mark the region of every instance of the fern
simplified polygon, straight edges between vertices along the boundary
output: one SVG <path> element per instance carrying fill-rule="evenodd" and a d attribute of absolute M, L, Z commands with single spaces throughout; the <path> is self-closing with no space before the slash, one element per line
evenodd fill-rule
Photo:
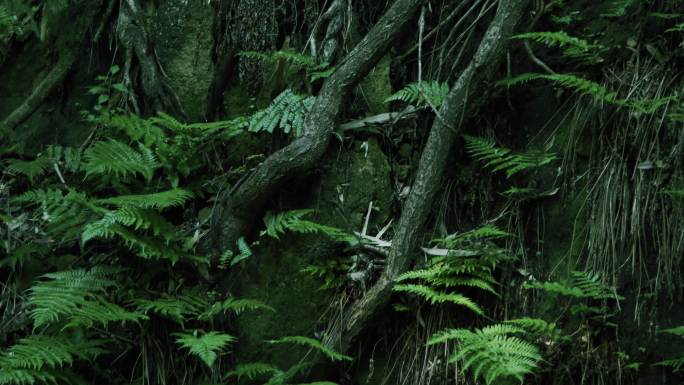
<path fill-rule="evenodd" d="M 654 365 L 670 367 L 673 371 L 678 372 L 684 367 L 684 355 L 671 359 L 658 362 Z M 660 333 L 665 333 L 680 337 L 684 337 L 684 326 L 680 326 L 678 327 L 660 330 Z"/>
<path fill-rule="evenodd" d="M 327 236 L 337 241 L 353 244 L 357 244 L 357 238 L 350 234 L 338 228 L 324 225 L 304 219 L 308 215 L 312 214 L 315 210 L 307 209 L 302 209 L 283 212 L 274 214 L 268 211 L 263 220 L 267 228 L 261 233 L 277 239 L 287 231 L 303 234 L 319 234 Z"/>
<path fill-rule="evenodd" d="M 166 296 L 152 300 L 142 299 L 136 299 L 131 302 L 136 306 L 136 311 L 146 315 L 152 312 L 167 317 L 177 322 L 182 325 L 186 321 L 188 317 L 194 318 L 206 311 L 210 307 L 210 303 L 205 297 L 192 294 L 187 294 L 173 297 Z"/>
<path fill-rule="evenodd" d="M 230 312 L 234 313 L 235 315 L 239 315 L 245 311 L 250 310 L 262 310 L 275 311 L 275 309 L 257 300 L 252 299 L 228 298 L 226 300 L 212 304 L 210 308 L 200 314 L 197 315 L 198 319 L 203 320 L 210 319 L 219 314 L 224 314 Z"/>
<path fill-rule="evenodd" d="M 234 337 L 228 334 L 213 331 L 207 332 L 196 330 L 191 333 L 172 333 L 176 338 L 176 342 L 183 348 L 188 349 L 191 354 L 196 356 L 209 367 L 212 367 L 215 361 L 228 344 L 236 340 Z"/>
<path fill-rule="evenodd" d="M 506 324 L 511 324 L 525 330 L 528 333 L 541 335 L 548 336 L 556 336 L 558 333 L 555 323 L 550 323 L 542 319 L 536 318 L 524 317 L 505 321 Z"/>
<path fill-rule="evenodd" d="M 524 153 L 514 153 L 509 149 L 497 146 L 493 141 L 467 135 L 463 135 L 466 142 L 466 149 L 470 155 L 480 162 L 484 163 L 485 167 L 490 167 L 495 171 L 505 171 L 507 176 L 510 177 L 520 172 L 545 166 L 557 158 L 554 154 L 537 151 L 531 151 Z"/>
<path fill-rule="evenodd" d="M 46 156 L 50 158 L 54 162 L 58 163 L 62 169 L 67 172 L 74 173 L 81 171 L 83 166 L 83 150 L 80 148 L 66 147 L 54 145 L 49 145 L 46 151 Z"/>
<path fill-rule="evenodd" d="M 14 198 L 13 202 L 21 204 L 36 205 L 40 205 L 39 213 L 44 221 L 45 231 L 52 236 L 63 241 L 69 241 L 76 238 L 82 230 L 83 226 L 94 218 L 102 209 L 93 204 L 84 194 L 73 190 L 67 190 L 66 195 L 63 190 L 52 189 L 47 190 L 32 190 L 25 193 Z"/>
<path fill-rule="evenodd" d="M 275 52 L 266 53 L 251 51 L 244 51 L 239 53 L 240 56 L 259 60 L 272 64 L 275 64 L 280 61 L 284 61 L 295 68 L 300 69 L 305 71 L 310 82 L 329 77 L 336 69 L 325 62 L 317 63 L 315 58 L 311 56 L 287 50 L 273 51 Z"/>
<path fill-rule="evenodd" d="M 617 93 L 609 90 L 597 83 L 571 74 L 553 74 L 525 73 L 512 78 L 503 80 L 497 83 L 498 85 L 509 86 L 513 86 L 523 84 L 530 81 L 542 79 L 547 80 L 562 87 L 581 94 L 590 96 L 599 101 L 615 104 L 621 104 L 617 97 Z"/>
<path fill-rule="evenodd" d="M 94 144 L 85 154 L 86 163 L 84 166 L 86 173 L 86 177 L 91 175 L 112 174 L 118 178 L 123 178 L 139 174 L 143 176 L 146 180 L 150 181 L 154 172 L 159 166 L 155 157 L 149 149 L 140 145 L 138 151 L 124 143 L 113 139 L 107 141 L 101 141 Z"/>
<path fill-rule="evenodd" d="M 671 28 L 667 29 L 666 32 L 684 32 L 684 23 L 680 23 L 678 24 L 677 24 Z"/>
<path fill-rule="evenodd" d="M 400 101 L 406 103 L 414 104 L 418 107 L 426 107 L 431 105 L 436 108 L 440 106 L 446 98 L 449 92 L 449 88 L 448 84 L 435 81 L 427 81 L 419 83 L 412 83 L 385 99 L 385 103 L 396 101 Z"/>
<path fill-rule="evenodd" d="M 454 293 L 447 293 L 438 291 L 428 286 L 415 284 L 400 284 L 393 287 L 394 291 L 410 293 L 421 297 L 433 304 L 451 303 L 465 307 L 479 315 L 483 315 L 484 313 L 482 309 L 473 301 L 469 298 L 460 294 Z"/>
<path fill-rule="evenodd" d="M 449 357 L 449 362 L 463 361 L 462 368 L 471 372 L 476 382 L 481 378 L 487 384 L 491 384 L 503 379 L 512 378 L 522 382 L 525 375 L 532 373 L 537 367 L 542 358 L 537 347 L 517 336 L 524 333 L 523 329 L 507 324 L 497 324 L 472 331 L 465 329 L 451 329 L 440 332 L 430 338 L 427 345 L 432 345 L 444 343 L 454 340 L 459 343 L 459 348 Z"/>
<path fill-rule="evenodd" d="M 352 357 L 339 353 L 322 344 L 321 342 L 315 339 L 303 336 L 286 336 L 278 339 L 269 341 L 270 343 L 275 344 L 294 344 L 299 345 L 306 346 L 320 352 L 321 353 L 333 361 L 352 361 Z"/>
<path fill-rule="evenodd" d="M 570 35 L 563 31 L 551 32 L 546 31 L 542 32 L 532 32 L 515 35 L 511 38 L 515 39 L 530 40 L 544 44 L 550 47 L 559 47 L 564 49 L 564 55 L 569 58 L 579 59 L 591 63 L 595 63 L 602 60 L 595 51 L 603 50 L 603 46 L 591 44 L 584 40 Z"/>
<path fill-rule="evenodd" d="M 239 382 L 241 378 L 245 377 L 250 381 L 267 374 L 271 374 L 282 373 L 282 371 L 276 368 L 271 365 L 259 362 L 253 362 L 255 363 L 240 364 L 236 366 L 233 370 L 226 373 L 225 377 L 236 377 Z"/>
<path fill-rule="evenodd" d="M 192 192 L 182 189 L 177 188 L 170 190 L 148 194 L 128 195 L 124 195 L 96 200 L 97 203 L 107 205 L 120 206 L 131 206 L 143 209 L 163 209 L 173 207 L 181 206 L 194 197 Z"/>
<path fill-rule="evenodd" d="M 611 0 L 607 5 L 605 11 L 600 16 L 607 17 L 621 17 L 626 15 L 628 8 L 634 4 L 636 0 Z"/>
<path fill-rule="evenodd" d="M 247 128 L 251 132 L 260 132 L 264 131 L 272 134 L 277 128 L 287 134 L 291 133 L 296 136 L 300 135 L 302 131 L 305 117 L 311 109 L 314 102 L 314 98 L 295 94 L 292 90 L 288 89 L 277 96 L 268 107 L 255 113 L 248 119 Z"/>
<path fill-rule="evenodd" d="M 75 360 L 91 360 L 106 352 L 102 347 L 110 341 L 105 340 L 93 339 L 82 342 L 75 342 L 65 338 L 39 335 L 35 334 L 20 340 L 6 351 L 0 353 L 0 384 L 13 384 L 17 385 L 32 384 L 37 382 L 48 383 L 56 383 L 67 367 L 72 365 Z"/>
<path fill-rule="evenodd" d="M 533 289 L 539 289 L 548 292 L 571 297 L 597 300 L 608 299 L 620 300 L 624 298 L 618 295 L 610 288 L 606 286 L 600 281 L 600 277 L 594 273 L 578 271 L 572 271 L 569 286 L 558 282 L 528 282 L 523 285 L 524 288 Z"/>
<path fill-rule="evenodd" d="M 11 159 L 7 161 L 6 171 L 13 174 L 18 174 L 27 176 L 32 183 L 36 176 L 43 175 L 52 165 L 51 159 L 41 156 L 31 161 L 27 161 L 15 159 Z"/>
<path fill-rule="evenodd" d="M 46 274 L 42 277 L 48 279 L 36 283 L 29 291 L 28 303 L 32 308 L 30 315 L 34 322 L 34 328 L 63 321 L 68 321 L 65 327 L 84 325 L 89 326 L 95 323 L 105 324 L 117 321 L 137 321 L 144 318 L 143 314 L 128 311 L 117 305 L 107 301 L 103 295 L 108 288 L 117 287 L 113 277 L 121 272 L 119 268 L 104 266 L 95 266 L 89 270 L 81 269 Z"/>

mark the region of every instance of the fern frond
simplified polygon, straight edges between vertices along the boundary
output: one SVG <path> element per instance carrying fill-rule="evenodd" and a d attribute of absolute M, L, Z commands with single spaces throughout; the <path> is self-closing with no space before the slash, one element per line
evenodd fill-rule
<path fill-rule="evenodd" d="M 89 148 L 85 154 L 86 163 L 84 167 L 86 172 L 86 177 L 91 175 L 112 174 L 119 178 L 123 178 L 140 174 L 147 180 L 151 180 L 153 173 L 159 166 L 156 159 L 150 150 L 140 145 L 138 151 L 124 143 L 116 140 L 110 139 L 111 140 L 98 142 Z"/>
<path fill-rule="evenodd" d="M 547 335 L 552 335 L 557 332 L 555 323 L 550 323 L 542 319 L 536 318 L 524 317 L 522 318 L 514 319 L 505 321 L 505 323 L 515 325 L 521 328 L 530 333 L 536 334 Z"/>
<path fill-rule="evenodd" d="M 428 342 L 429 346 L 454 340 L 459 342 L 459 347 L 451 356 L 448 362 L 463 361 L 462 368 L 471 372 L 475 380 L 482 379 L 487 384 L 491 384 L 499 379 L 509 377 L 522 382 L 524 376 L 533 372 L 542 358 L 536 346 L 515 335 L 524 333 L 524 329 L 508 324 L 497 324 L 473 331 L 465 329 L 451 329 L 440 332 L 432 336 Z"/>
<path fill-rule="evenodd" d="M 214 331 L 207 332 L 196 330 L 191 333 L 172 333 L 176 338 L 176 342 L 183 348 L 188 349 L 191 354 L 196 356 L 209 367 L 212 367 L 215 361 L 228 344 L 235 341 L 235 337 L 225 333 L 221 333 Z"/>
<path fill-rule="evenodd" d="M 260 132 L 265 131 L 272 134 L 277 128 L 286 134 L 292 133 L 295 136 L 299 136 L 302 131 L 305 117 L 313 106 L 314 98 L 310 96 L 299 95 L 288 89 L 277 96 L 268 107 L 255 113 L 250 117 L 246 128 L 251 132 Z"/>
<path fill-rule="evenodd" d="M 678 327 L 660 330 L 661 333 L 666 333 L 682 337 L 684 337 L 684 326 L 680 326 Z"/>
<path fill-rule="evenodd" d="M 30 161 L 15 159 L 10 159 L 6 161 L 7 164 L 6 171 L 13 174 L 24 175 L 32 182 L 35 177 L 42 175 L 52 166 L 52 162 L 48 157 L 40 156 L 35 159 Z"/>
<path fill-rule="evenodd" d="M 564 49 L 563 53 L 567 57 L 573 59 L 578 59 L 590 63 L 595 63 L 601 60 L 597 52 L 604 48 L 600 45 L 592 44 L 582 39 L 568 35 L 565 31 L 548 32 L 547 30 L 542 32 L 532 32 L 515 35 L 511 38 L 515 39 L 530 40 L 552 47 L 559 47 Z"/>
<path fill-rule="evenodd" d="M 505 171 L 508 178 L 520 172 L 541 167 L 550 163 L 557 158 L 554 154 L 537 151 L 529 151 L 525 153 L 514 153 L 509 149 L 497 146 L 493 141 L 467 135 L 463 135 L 466 142 L 466 149 L 470 155 L 479 161 L 484 163 L 486 167 L 491 167 L 493 171 Z"/>
<path fill-rule="evenodd" d="M 259 362 L 253 362 L 255 363 L 240 364 L 236 365 L 235 369 L 226 373 L 225 377 L 237 377 L 238 382 L 242 377 L 246 377 L 249 380 L 253 380 L 261 376 L 269 374 L 273 375 L 277 373 L 282 373 L 282 371 L 276 368 L 271 365 Z"/>
<path fill-rule="evenodd" d="M 46 156 L 50 158 L 53 161 L 59 163 L 61 169 L 71 173 L 75 173 L 82 170 L 83 162 L 83 150 L 79 147 L 65 147 L 57 145 L 49 145 L 46 151 Z"/>
<path fill-rule="evenodd" d="M 174 189 L 155 193 L 132 195 L 122 195 L 114 197 L 99 199 L 95 201 L 100 204 L 111 205 L 120 207 L 125 206 L 130 206 L 145 209 L 163 209 L 173 207 L 181 206 L 194 197 L 193 193 L 187 190 L 176 188 Z"/>
<path fill-rule="evenodd" d="M 137 311 L 143 314 L 147 314 L 151 312 L 167 317 L 181 324 L 186 320 L 188 316 L 197 316 L 207 310 L 210 306 L 209 301 L 202 296 L 191 294 L 185 294 L 174 297 L 167 296 L 151 300 L 143 299 L 135 299 L 131 302 L 136 306 Z"/>
<path fill-rule="evenodd" d="M 497 83 L 498 85 L 513 86 L 523 84 L 533 80 L 543 79 L 549 81 L 562 87 L 581 94 L 591 96 L 596 100 L 614 104 L 620 104 L 616 92 L 610 91 L 598 83 L 570 74 L 553 74 L 525 73 L 509 79 L 505 79 Z"/>
<path fill-rule="evenodd" d="M 414 104 L 418 107 L 425 107 L 431 105 L 437 108 L 443 103 L 449 93 L 449 87 L 447 83 L 442 83 L 435 81 L 425 81 L 420 83 L 412 83 L 388 97 L 384 102 L 389 103 L 395 101 L 400 101 L 406 103 Z"/>
<path fill-rule="evenodd" d="M 299 345 L 306 346 L 320 352 L 327 357 L 333 361 L 352 361 L 352 357 L 339 353 L 324 345 L 319 341 L 315 339 L 303 336 L 286 336 L 278 339 L 269 341 L 270 343 L 277 344 L 294 344 Z"/>
<path fill-rule="evenodd" d="M 42 277 L 49 279 L 37 282 L 29 291 L 28 304 L 33 308 L 30 314 L 34 322 L 34 328 L 64 320 L 68 321 L 67 326 L 88 325 L 95 323 L 105 324 L 117 321 L 136 321 L 145 317 L 141 314 L 128 311 L 115 304 L 106 301 L 102 295 L 107 289 L 116 287 L 114 276 L 122 272 L 119 268 L 104 266 L 96 266 L 88 270 L 82 269 L 49 273 Z"/>
<path fill-rule="evenodd" d="M 324 225 L 304 219 L 307 215 L 313 214 L 314 210 L 308 209 L 301 209 L 282 212 L 274 215 L 272 212 L 267 212 L 264 218 L 266 228 L 261 235 L 267 235 L 277 239 L 287 231 L 290 231 L 303 234 L 310 234 L 315 233 L 324 235 L 341 242 L 356 243 L 356 237 L 338 228 Z"/>
<path fill-rule="evenodd" d="M 74 342 L 66 338 L 37 335 L 31 335 L 31 336 L 21 339 L 0 356 L 0 365 L 17 369 L 26 369 L 35 371 L 39 371 L 45 368 L 60 368 L 66 366 L 72 365 L 75 359 L 89 360 L 105 352 L 103 346 L 109 341 L 103 340 L 91 339 L 85 342 Z"/>
<path fill-rule="evenodd" d="M 260 301 L 252 299 L 229 298 L 223 301 L 214 303 L 209 309 L 198 315 L 198 319 L 203 320 L 210 319 L 219 314 L 224 314 L 230 312 L 234 313 L 235 315 L 239 315 L 245 311 L 252 310 L 263 310 L 274 311 L 276 310 Z"/>
<path fill-rule="evenodd" d="M 394 291 L 410 293 L 421 297 L 433 304 L 451 303 L 465 307 L 479 315 L 484 314 L 483 310 L 472 300 L 469 298 L 460 294 L 454 293 L 447 293 L 438 291 L 426 285 L 410 284 L 400 284 L 393 287 Z"/>

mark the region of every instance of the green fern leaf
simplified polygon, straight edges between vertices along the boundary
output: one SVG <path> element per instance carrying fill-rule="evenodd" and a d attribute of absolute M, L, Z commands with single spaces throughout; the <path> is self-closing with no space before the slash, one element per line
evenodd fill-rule
<path fill-rule="evenodd" d="M 132 195 L 125 195 L 95 200 L 100 204 L 111 205 L 120 207 L 125 206 L 130 206 L 145 209 L 162 209 L 181 206 L 194 197 L 193 192 L 178 188 L 174 189 L 155 193 Z"/>
<path fill-rule="evenodd" d="M 301 336 L 289 336 L 285 337 L 282 337 L 276 340 L 269 341 L 270 343 L 275 344 L 293 344 L 305 346 L 312 348 L 320 352 L 327 357 L 333 361 L 352 361 L 352 357 L 339 353 L 322 344 L 321 342 L 315 339 L 307 337 Z"/>
<path fill-rule="evenodd" d="M 236 339 L 231 335 L 214 331 L 207 332 L 195 330 L 191 333 L 172 333 L 176 338 L 176 342 L 183 348 L 188 349 L 191 354 L 196 356 L 209 367 L 212 367 L 221 352 L 225 349 L 227 345 Z"/>
<path fill-rule="evenodd" d="M 123 178 L 140 174 L 147 180 L 151 180 L 153 173 L 159 166 L 154 156 L 150 150 L 141 145 L 137 151 L 123 142 L 112 140 L 98 142 L 88 149 L 85 155 L 86 164 L 85 165 L 86 177 L 93 175 L 112 174 L 119 178 Z"/>
<path fill-rule="evenodd" d="M 460 294 L 454 293 L 448 293 L 437 291 L 430 287 L 424 285 L 410 284 L 400 284 L 393 287 L 394 291 L 410 293 L 421 297 L 433 304 L 452 303 L 458 305 L 463 306 L 480 315 L 484 314 L 483 310 L 473 301 L 469 298 Z"/>
<path fill-rule="evenodd" d="M 13 174 L 26 175 L 32 183 L 35 177 L 42 175 L 52 166 L 52 161 L 46 157 L 41 156 L 31 161 L 27 161 L 15 159 L 10 159 L 5 162 L 7 162 L 6 171 Z"/>
<path fill-rule="evenodd" d="M 278 373 L 282 373 L 282 371 L 276 368 L 271 365 L 259 362 L 253 362 L 255 363 L 240 364 L 236 365 L 235 369 L 226 373 L 225 377 L 237 377 L 238 381 L 245 376 L 249 380 L 253 380 L 264 375 L 270 374 L 271 375 Z"/>
<path fill-rule="evenodd" d="M 426 81 L 419 83 L 412 83 L 385 99 L 385 103 L 389 103 L 395 101 L 400 101 L 405 103 L 416 104 L 417 108 L 431 106 L 438 108 L 444 101 L 449 93 L 449 88 L 447 84 L 434 81 Z"/>

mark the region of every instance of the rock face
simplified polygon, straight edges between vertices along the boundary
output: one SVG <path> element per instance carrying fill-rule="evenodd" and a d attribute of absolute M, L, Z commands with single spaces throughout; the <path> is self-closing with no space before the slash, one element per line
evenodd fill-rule
<path fill-rule="evenodd" d="M 312 264 L 323 264 L 327 260 L 339 258 L 343 250 L 326 238 L 318 236 L 287 234 L 279 241 L 264 240 L 246 266 L 229 279 L 236 285 L 233 293 L 236 297 L 258 299 L 273 307 L 275 311 L 246 312 L 239 318 L 237 326 L 239 342 L 236 346 L 236 356 L 242 362 L 258 361 L 271 362 L 286 368 L 296 363 L 301 356 L 293 353 L 294 346 L 271 346 L 264 341 L 282 336 L 301 335 L 312 337 L 326 326 L 323 317 L 330 304 L 330 291 L 320 290 L 322 281 L 301 270 Z M 369 141 L 355 144 L 353 148 L 333 151 L 323 166 L 323 172 L 319 180 L 301 184 L 317 186 L 295 195 L 306 197 L 297 202 L 297 207 L 318 208 L 315 221 L 360 232 L 370 200 L 378 210 L 373 212 L 369 233 L 388 219 L 392 195 L 389 163 L 377 143 Z M 292 199 L 293 194 L 287 193 L 284 198 Z"/>
<path fill-rule="evenodd" d="M 214 13 L 212 6 L 207 1 L 181 1 L 167 0 L 161 2 L 155 12 L 154 29 L 154 45 L 162 67 L 168 77 L 167 80 L 178 96 L 186 114 L 191 121 L 197 121 L 202 117 L 205 111 L 209 86 L 214 72 L 214 65 L 211 58 L 214 45 L 214 39 L 212 34 Z"/>

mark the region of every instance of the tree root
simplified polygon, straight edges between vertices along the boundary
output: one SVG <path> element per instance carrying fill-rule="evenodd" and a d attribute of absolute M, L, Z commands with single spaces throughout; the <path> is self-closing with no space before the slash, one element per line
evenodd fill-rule
<path fill-rule="evenodd" d="M 483 82 L 497 69 L 505 54 L 505 44 L 522 18 L 523 12 L 527 6 L 528 0 L 501 0 L 496 15 L 484 36 L 476 53 L 466 69 L 462 72 L 439 111 L 442 119 L 436 119 L 422 154 L 416 178 L 403 209 L 387 260 L 386 267 L 381 276 L 371 289 L 358 301 L 351 305 L 341 324 L 336 327 L 331 335 L 326 336 L 326 343 L 342 351 L 347 350 L 355 337 L 366 327 L 368 323 L 389 300 L 396 277 L 407 270 L 413 262 L 413 257 L 417 250 L 420 236 L 445 169 L 448 153 L 460 132 L 464 115 L 477 106 L 469 105 L 469 94 L 480 89 Z"/>
<path fill-rule="evenodd" d="M 149 39 L 142 23 L 140 4 L 138 0 L 126 0 L 121 3 L 117 25 L 118 39 L 126 50 L 134 53 L 141 70 L 142 88 L 145 100 L 149 102 L 152 112 L 159 112 L 163 111 L 170 112 L 174 115 L 184 116 L 182 106 L 177 96 L 173 90 L 164 80 L 164 74 L 150 45 Z"/>
<path fill-rule="evenodd" d="M 337 119 L 345 96 L 350 89 L 360 82 L 387 51 L 395 38 L 426 0 L 396 0 L 377 24 L 351 52 L 343 59 L 336 72 L 325 81 L 312 109 L 304 123 L 303 134 L 291 143 L 270 156 L 240 184 L 233 187 L 231 192 L 220 198 L 218 209 L 214 212 L 213 246 L 218 252 L 234 246 L 238 238 L 243 235 L 259 212 L 265 201 L 288 179 L 306 172 L 314 167 L 327 148 L 333 131 L 337 124 Z"/>
<path fill-rule="evenodd" d="M 21 105 L 15 109 L 4 119 L 0 125 L 0 134 L 7 135 L 19 125 L 31 116 L 41 104 L 52 92 L 56 87 L 60 85 L 77 58 L 70 50 L 67 50 L 60 58 L 56 64 L 36 87 Z"/>

